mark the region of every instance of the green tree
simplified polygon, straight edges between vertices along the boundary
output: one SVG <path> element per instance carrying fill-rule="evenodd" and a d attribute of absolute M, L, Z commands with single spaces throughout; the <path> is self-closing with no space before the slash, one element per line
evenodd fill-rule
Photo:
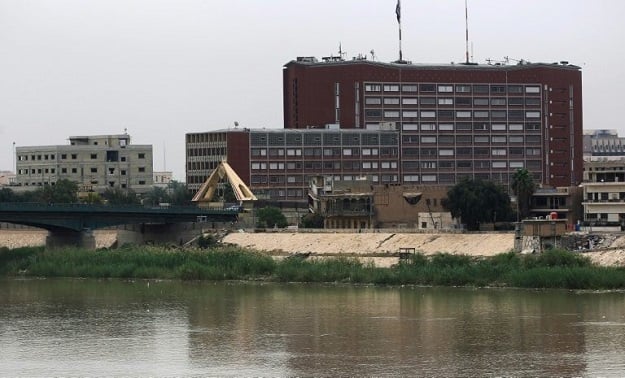
<path fill-rule="evenodd" d="M 321 215 L 317 213 L 309 213 L 301 217 L 301 227 L 304 228 L 324 228 L 324 217 Z"/>
<path fill-rule="evenodd" d="M 91 192 L 87 193 L 87 196 L 82 199 L 82 202 L 86 204 L 95 204 L 95 205 L 99 204 L 103 204 L 103 200 L 99 194 L 95 192 Z"/>
<path fill-rule="evenodd" d="M 11 189 L 7 188 L 0 188 L 0 202 L 19 202 L 18 197 Z"/>
<path fill-rule="evenodd" d="M 145 204 L 154 206 L 160 203 L 169 203 L 169 195 L 165 188 L 161 187 L 153 186 L 151 190 L 146 193 L 143 198 L 143 203 Z"/>
<path fill-rule="evenodd" d="M 64 179 L 56 181 L 55 185 L 47 185 L 41 189 L 38 189 L 36 192 L 39 202 L 50 203 L 74 203 L 78 202 L 77 191 L 78 193 L 78 185 L 74 182 Z"/>
<path fill-rule="evenodd" d="M 130 205 L 139 204 L 140 202 L 135 192 L 131 189 L 123 190 L 120 188 L 107 188 L 102 196 L 106 199 L 108 204 L 115 205 Z"/>
<path fill-rule="evenodd" d="M 511 188 L 517 199 L 518 207 L 517 212 L 520 219 L 526 218 L 529 214 L 530 210 L 530 204 L 531 198 L 536 189 L 536 185 L 530 172 L 526 169 L 519 169 L 513 174 L 512 179 Z"/>
<path fill-rule="evenodd" d="M 509 219 L 511 212 L 510 199 L 501 186 L 497 185 L 492 182 L 479 180 L 464 179 L 447 191 L 447 197 L 442 202 L 445 209 L 451 212 L 452 216 L 456 218 L 459 217 L 469 230 L 478 230 L 480 222 L 494 222 Z"/>
<path fill-rule="evenodd" d="M 282 212 L 276 207 L 268 206 L 261 209 L 257 210 L 256 215 L 258 219 L 258 227 L 275 228 L 273 227 L 283 228 L 288 225 L 286 218 Z"/>
<path fill-rule="evenodd" d="M 169 195 L 169 200 L 168 202 L 174 205 L 188 205 L 190 202 L 193 196 L 189 191 L 186 184 L 173 180 L 168 184 L 167 191 Z"/>

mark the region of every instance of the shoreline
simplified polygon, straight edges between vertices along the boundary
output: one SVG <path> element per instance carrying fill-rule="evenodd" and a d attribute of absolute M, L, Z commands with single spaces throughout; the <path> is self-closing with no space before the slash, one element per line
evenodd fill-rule
<path fill-rule="evenodd" d="M 365 263 L 371 262 L 378 267 L 388 267 L 395 264 L 399 261 L 398 253 L 400 248 L 415 248 L 416 251 L 428 256 L 438 253 L 445 253 L 478 257 L 487 257 L 511 251 L 514 245 L 514 233 L 480 233 L 472 234 L 379 232 L 373 233 L 292 232 L 271 232 L 253 233 L 240 230 L 228 233 L 222 240 L 223 244 L 256 250 L 279 259 L 285 257 L 295 255 L 309 255 L 312 259 L 338 257 L 354 257 Z M 581 255 L 589 257 L 592 262 L 600 266 L 625 267 L 625 235 L 621 234 L 615 236 L 610 245 L 590 251 L 582 251 Z M 47 230 L 20 229 L 1 229 L 0 234 L 0 247 L 14 248 L 38 246 L 44 245 L 47 234 Z M 109 248 L 117 242 L 117 230 L 95 230 L 96 248 Z"/>

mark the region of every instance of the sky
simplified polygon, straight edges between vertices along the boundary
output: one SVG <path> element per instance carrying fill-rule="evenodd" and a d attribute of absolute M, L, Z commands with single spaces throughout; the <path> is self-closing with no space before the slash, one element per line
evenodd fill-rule
<path fill-rule="evenodd" d="M 394 12 L 397 0 L 0 0 L 0 170 L 14 170 L 14 146 L 67 145 L 69 136 L 119 134 L 127 130 L 135 144 L 153 144 L 155 170 L 173 170 L 174 180 L 185 181 L 184 133 L 208 131 L 233 127 L 235 121 L 247 128 L 282 128 L 282 66 L 298 56 L 337 56 L 340 44 L 348 60 L 360 54 L 370 57 L 373 49 L 377 61 L 389 62 L 398 59 L 398 23 Z M 625 137 L 625 126 L 616 110 L 622 108 L 621 92 L 625 85 L 624 55 L 625 25 L 625 0 L 468 0 L 470 55 L 475 63 L 486 64 L 486 60 L 503 61 L 507 56 L 511 64 L 520 59 L 547 63 L 565 61 L 582 67 L 584 129 L 615 129 Z M 403 59 L 418 63 L 441 63 L 465 61 L 465 0 L 402 0 L 401 5 Z"/>

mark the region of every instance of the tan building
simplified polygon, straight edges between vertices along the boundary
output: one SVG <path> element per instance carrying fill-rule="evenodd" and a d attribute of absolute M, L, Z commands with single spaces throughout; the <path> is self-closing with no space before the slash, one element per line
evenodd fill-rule
<path fill-rule="evenodd" d="M 77 183 L 82 187 L 87 187 L 97 192 L 102 192 L 109 188 L 130 189 L 138 193 L 143 193 L 149 191 L 153 183 L 153 154 L 151 145 L 132 145 L 128 133 L 119 135 L 75 136 L 69 138 L 70 145 L 16 147 L 16 184 L 25 187 L 36 187 L 55 184 L 57 180 L 66 179 Z"/>
<path fill-rule="evenodd" d="M 594 157 L 585 159 L 584 166 L 584 181 L 581 185 L 583 189 L 583 198 L 582 202 L 585 224 L 591 226 L 608 226 L 621 227 L 625 226 L 625 158 L 615 158 L 611 159 L 604 157 Z"/>
<path fill-rule="evenodd" d="M 444 210 L 441 203 L 442 199 L 446 197 L 447 187 L 441 186 L 389 185 L 382 185 L 374 183 L 368 178 L 364 177 L 349 181 L 336 181 L 329 177 L 318 176 L 311 179 L 309 194 L 309 203 L 311 210 L 324 216 L 324 228 L 349 228 L 353 229 L 376 228 L 394 228 L 447 229 L 455 227 L 456 223 L 448 212 Z"/>
<path fill-rule="evenodd" d="M 0 171 L 0 186 L 4 186 L 15 185 L 15 180 L 16 178 L 14 173 L 10 171 Z"/>

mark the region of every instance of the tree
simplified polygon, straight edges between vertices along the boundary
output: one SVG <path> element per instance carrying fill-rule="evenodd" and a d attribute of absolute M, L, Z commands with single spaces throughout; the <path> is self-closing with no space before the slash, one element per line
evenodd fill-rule
<path fill-rule="evenodd" d="M 324 228 L 324 217 L 321 215 L 317 213 L 309 213 L 303 216 L 302 215 L 301 223 L 301 227 L 304 228 Z"/>
<path fill-rule="evenodd" d="M 18 197 L 11 189 L 7 188 L 1 188 L 0 191 L 0 202 L 19 202 Z"/>
<path fill-rule="evenodd" d="M 510 199 L 501 186 L 497 185 L 492 182 L 479 180 L 464 179 L 447 191 L 447 197 L 442 202 L 445 209 L 451 212 L 452 216 L 456 218 L 459 217 L 469 230 L 478 230 L 480 222 L 494 222 L 508 219 L 511 213 Z"/>
<path fill-rule="evenodd" d="M 135 192 L 131 189 L 125 190 L 120 189 L 122 188 L 107 188 L 102 196 L 107 200 L 108 204 L 115 205 L 121 205 L 138 204 L 140 203 Z"/>
<path fill-rule="evenodd" d="M 103 204 L 103 201 L 101 197 L 98 193 L 94 192 L 89 192 L 82 200 L 83 203 L 96 205 Z"/>
<path fill-rule="evenodd" d="M 169 203 L 169 196 L 165 188 L 161 187 L 153 186 L 150 191 L 145 194 L 143 203 L 149 205 L 155 206 L 161 203 Z"/>
<path fill-rule="evenodd" d="M 74 182 L 64 179 L 56 181 L 55 185 L 46 185 L 43 189 L 39 189 L 36 191 L 39 202 L 50 203 L 74 203 L 78 202 L 77 191 L 78 193 L 78 185 Z"/>
<path fill-rule="evenodd" d="M 517 197 L 517 201 L 518 207 L 517 212 L 520 219 L 526 218 L 529 214 L 530 210 L 530 201 L 532 196 L 536 189 L 536 185 L 531 174 L 528 170 L 523 168 L 524 169 L 519 169 L 513 174 L 512 179 L 511 188 L 513 192 Z"/>
<path fill-rule="evenodd" d="M 256 214 L 258 219 L 258 227 L 275 228 L 273 227 L 283 228 L 288 225 L 286 218 L 281 211 L 276 207 L 268 206 L 258 210 Z"/>
<path fill-rule="evenodd" d="M 169 200 L 168 202 L 174 205 L 188 205 L 193 196 L 189 191 L 186 184 L 173 180 L 168 184 L 168 189 L 167 189 L 169 196 Z"/>

